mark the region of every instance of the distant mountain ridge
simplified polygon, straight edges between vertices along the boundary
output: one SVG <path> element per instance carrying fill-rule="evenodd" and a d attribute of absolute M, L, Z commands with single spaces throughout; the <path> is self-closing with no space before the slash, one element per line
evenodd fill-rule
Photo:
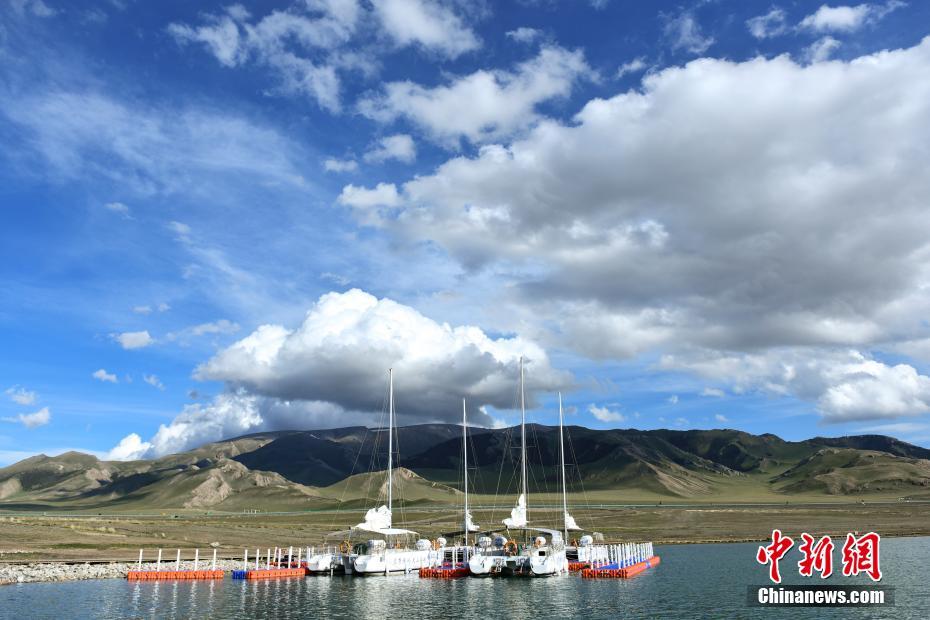
<path fill-rule="evenodd" d="M 319 508 L 373 499 L 384 484 L 386 433 L 383 429 L 351 428 L 258 433 L 207 444 L 196 449 L 152 460 L 123 462 L 105 461 L 73 451 L 56 457 L 35 456 L 0 470 L 0 509 L 114 509 L 173 508 L 230 510 Z M 867 435 L 789 442 L 770 434 L 757 435 L 729 429 L 676 431 L 623 429 L 595 430 L 571 425 L 566 430 L 570 489 L 622 501 L 625 497 L 682 498 L 690 499 L 827 495 L 840 496 L 930 494 L 930 450 L 885 436 Z M 401 468 L 406 502 L 452 502 L 461 484 L 461 426 L 446 424 L 427 424 L 396 428 L 396 465 Z M 470 467 L 474 467 L 471 489 L 477 494 L 511 494 L 516 492 L 519 450 L 519 429 L 473 429 L 469 429 Z M 558 428 L 534 424 L 527 425 L 527 453 L 534 494 L 558 489 Z"/>

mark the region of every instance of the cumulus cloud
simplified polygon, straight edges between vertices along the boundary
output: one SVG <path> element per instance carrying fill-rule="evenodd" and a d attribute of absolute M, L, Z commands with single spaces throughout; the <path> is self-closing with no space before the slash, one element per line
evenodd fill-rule
<path fill-rule="evenodd" d="M 600 407 L 590 403 L 588 410 L 596 419 L 602 422 L 621 422 L 626 419 L 624 415 L 617 411 L 611 410 L 606 407 Z"/>
<path fill-rule="evenodd" d="M 333 403 L 350 410 L 377 411 L 383 399 L 387 367 L 395 369 L 395 385 L 416 397 L 405 400 L 398 414 L 421 419 L 454 419 L 456 404 L 466 397 L 475 409 L 475 423 L 488 422 L 476 409 L 484 404 L 499 408 L 512 408 L 517 364 L 521 354 L 527 357 L 527 385 L 531 393 L 564 385 L 569 378 L 551 368 L 544 349 L 519 337 L 491 339 L 476 327 L 438 324 L 407 306 L 354 289 L 347 292 L 325 294 L 308 313 L 302 325 L 293 331 L 277 325 L 265 325 L 198 367 L 195 376 L 202 380 L 216 380 L 257 393 L 285 400 L 313 400 Z"/>
<path fill-rule="evenodd" d="M 493 425 L 486 408 L 508 409 L 515 407 L 519 356 L 526 355 L 526 381 L 530 406 L 535 406 L 537 393 L 571 385 L 571 375 L 553 369 L 543 348 L 520 337 L 491 339 L 477 327 L 439 324 L 404 305 L 354 289 L 346 293 L 327 293 L 310 309 L 302 325 L 293 330 L 277 325 L 265 325 L 196 368 L 197 379 L 224 381 L 228 390 L 207 404 L 190 404 L 169 424 L 163 425 L 149 442 L 130 434 L 111 453 L 112 458 L 137 458 L 157 456 L 190 448 L 211 441 L 257 431 L 376 423 L 385 403 L 388 367 L 394 369 L 397 416 L 401 424 L 432 421 L 458 421 L 462 398 L 467 398 L 473 424 Z"/>
<path fill-rule="evenodd" d="M 843 5 L 832 7 L 825 4 L 820 6 L 816 12 L 805 17 L 799 24 L 799 28 L 805 29 L 820 33 L 829 32 L 853 32 L 868 24 L 877 22 L 893 11 L 906 5 L 906 3 L 899 0 L 890 0 L 882 5 L 865 3 L 854 6 Z"/>
<path fill-rule="evenodd" d="M 337 200 L 342 205 L 352 209 L 357 219 L 367 224 L 379 226 L 384 210 L 397 207 L 402 203 L 396 187 L 393 183 L 379 183 L 376 187 L 370 189 L 349 184 L 343 188 Z"/>
<path fill-rule="evenodd" d="M 459 15 L 448 5 L 437 0 L 373 0 L 374 11 L 384 30 L 398 46 L 417 45 L 450 58 L 454 58 L 466 52 L 480 48 L 480 40 Z"/>
<path fill-rule="evenodd" d="M 92 377 L 102 382 L 118 383 L 118 380 L 115 374 L 108 373 L 105 369 L 102 368 L 92 373 Z"/>
<path fill-rule="evenodd" d="M 667 400 L 668 403 L 674 405 L 678 403 L 680 398 L 676 395 L 671 395 Z"/>
<path fill-rule="evenodd" d="M 810 63 L 817 63 L 829 60 L 835 51 L 841 47 L 841 42 L 831 36 L 824 36 L 813 43 L 804 50 L 804 56 Z"/>
<path fill-rule="evenodd" d="M 536 106 L 543 102 L 568 96 L 577 80 L 593 75 L 581 51 L 571 51 L 555 46 L 542 47 L 537 56 L 519 64 L 511 71 L 497 71 L 480 70 L 468 75 L 453 78 L 446 84 L 429 88 L 409 81 L 387 83 L 381 93 L 368 96 L 359 103 L 359 111 L 365 116 L 386 123 L 403 117 L 418 126 L 432 139 L 447 146 L 457 147 L 461 138 L 477 143 L 508 135 L 537 122 Z"/>
<path fill-rule="evenodd" d="M 355 172 L 358 168 L 358 164 L 355 160 L 349 159 L 343 160 L 332 158 L 327 158 L 322 165 L 327 172 L 338 172 L 336 173 Z"/>
<path fill-rule="evenodd" d="M 528 27 L 520 27 L 506 32 L 505 35 L 512 40 L 522 43 L 530 43 L 534 41 L 543 34 L 540 30 Z"/>
<path fill-rule="evenodd" d="M 20 386 L 16 385 L 6 389 L 4 393 L 14 402 L 21 405 L 31 405 L 35 403 L 37 399 L 37 393 Z"/>
<path fill-rule="evenodd" d="M 645 57 L 638 57 L 621 65 L 618 69 L 616 75 L 618 78 L 623 77 L 629 74 L 641 72 L 648 67 Z"/>
<path fill-rule="evenodd" d="M 28 414 L 20 414 L 14 417 L 4 417 L 2 421 L 14 423 L 20 423 L 25 427 L 30 429 L 46 425 L 50 422 L 51 414 L 48 407 L 44 407 L 38 411 Z"/>
<path fill-rule="evenodd" d="M 711 379 L 731 382 L 737 391 L 756 390 L 777 395 L 790 395 L 814 402 L 825 423 L 917 416 L 930 411 L 930 379 L 908 364 L 889 365 L 856 351 L 814 350 L 793 348 L 769 350 L 763 353 L 728 353 L 701 351 L 663 356 L 660 367 L 673 370 L 686 370 Z"/>
<path fill-rule="evenodd" d="M 364 157 L 365 161 L 370 162 L 379 163 L 391 160 L 396 160 L 405 163 L 412 163 L 416 158 L 416 146 L 412 137 L 407 134 L 396 134 L 381 138 L 378 143 L 365 153 Z"/>
<path fill-rule="evenodd" d="M 719 414 L 715 414 L 714 418 L 716 422 L 725 423 L 729 422 L 729 420 L 725 415 L 721 414 L 717 413 Z"/>
<path fill-rule="evenodd" d="M 712 36 L 705 36 L 693 13 L 687 10 L 678 15 L 667 18 L 664 27 L 664 33 L 674 51 L 684 51 L 694 54 L 702 54 L 716 41 Z"/>
<path fill-rule="evenodd" d="M 782 9 L 774 6 L 768 13 L 748 19 L 746 22 L 747 27 L 752 35 L 758 39 L 762 39 L 774 37 L 785 33 L 788 29 L 786 12 Z"/>
<path fill-rule="evenodd" d="M 712 397 L 721 398 L 725 396 L 725 392 L 718 388 L 705 387 L 701 392 L 700 395 L 704 397 Z"/>
<path fill-rule="evenodd" d="M 127 332 L 112 334 L 111 337 L 121 345 L 124 349 L 129 350 L 147 347 L 155 342 L 147 330 L 133 332 Z"/>
<path fill-rule="evenodd" d="M 847 348 L 864 350 L 928 338 L 921 322 L 930 310 L 930 224 L 922 197 L 930 194 L 927 145 L 930 134 L 930 42 L 928 38 L 913 47 L 880 52 L 848 61 L 802 64 L 784 56 L 736 62 L 702 59 L 646 75 L 640 89 L 588 102 L 569 124 L 546 120 L 509 144 L 487 144 L 472 156 L 457 156 L 391 191 L 392 217 L 375 220 L 402 240 L 433 241 L 472 274 L 491 268 L 510 283 L 499 300 L 527 315 L 555 317 L 553 339 L 593 358 L 630 358 L 645 352 L 695 350 L 725 358 L 757 350 L 810 348 L 805 357 L 842 363 Z M 824 400 L 823 412 L 836 410 L 839 401 Z M 804 391 L 815 403 L 825 391 Z M 732 386 L 736 381 L 723 375 L 717 383 Z"/>

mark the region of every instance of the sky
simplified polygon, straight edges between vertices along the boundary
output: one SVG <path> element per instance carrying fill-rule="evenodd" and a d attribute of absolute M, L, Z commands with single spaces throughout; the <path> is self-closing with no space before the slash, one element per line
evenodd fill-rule
<path fill-rule="evenodd" d="M 596 428 L 730 428 L 791 439 L 878 432 L 930 447 L 930 42 L 930 3 L 898 0 L 850 5 L 795 1 L 638 2 L 631 0 L 306 0 L 246 4 L 133 1 L 0 0 L 0 464 L 75 449 L 114 459 L 151 458 L 249 432 L 383 423 L 388 368 L 393 368 L 398 423 L 459 422 L 464 397 L 471 425 L 500 426 L 518 423 L 518 360 L 524 356 L 529 421 L 556 424 L 558 391 L 563 393 L 567 423 Z"/>

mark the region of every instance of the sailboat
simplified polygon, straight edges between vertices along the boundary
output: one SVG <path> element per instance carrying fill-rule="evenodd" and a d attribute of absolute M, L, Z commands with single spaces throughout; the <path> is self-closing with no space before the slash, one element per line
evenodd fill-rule
<path fill-rule="evenodd" d="M 356 545 L 350 558 L 353 574 L 358 575 L 385 575 L 393 573 L 408 573 L 412 571 L 441 564 L 443 553 L 434 551 L 428 539 L 418 539 L 413 549 L 404 546 L 412 537 L 416 537 L 417 533 L 410 530 L 392 527 L 393 492 L 393 441 L 395 412 L 394 407 L 393 371 L 389 368 L 388 454 L 387 477 L 387 504 L 367 511 L 364 522 L 355 526 L 353 530 L 369 533 L 379 537 Z"/>
<path fill-rule="evenodd" d="M 512 575 L 543 576 L 562 574 L 568 570 L 563 533 L 556 530 L 529 527 L 528 507 L 525 412 L 525 385 L 523 357 L 520 361 L 521 453 L 521 478 L 520 493 L 509 517 L 502 521 L 508 530 L 532 531 L 540 534 L 535 537 L 532 545 L 525 545 L 522 549 L 513 539 L 496 548 L 487 546 L 474 555 L 469 561 L 469 570 L 473 576 L 508 576 Z M 564 486 L 564 453 L 563 455 L 563 488 Z"/>
<path fill-rule="evenodd" d="M 436 566 L 442 562 L 442 552 L 433 550 L 430 541 L 426 539 L 417 539 L 413 548 L 409 548 L 408 542 L 418 534 L 410 530 L 393 527 L 393 442 L 395 413 L 394 409 L 393 370 L 389 369 L 388 453 L 387 474 L 387 500 L 386 504 L 367 510 L 363 521 L 349 530 L 349 539 L 344 541 L 338 551 L 330 551 L 315 555 L 308 559 L 307 567 L 311 572 L 328 573 L 338 570 L 347 574 L 364 575 L 385 575 L 395 573 L 407 573 L 428 567 Z M 349 540 L 363 537 L 368 539 L 352 545 Z"/>

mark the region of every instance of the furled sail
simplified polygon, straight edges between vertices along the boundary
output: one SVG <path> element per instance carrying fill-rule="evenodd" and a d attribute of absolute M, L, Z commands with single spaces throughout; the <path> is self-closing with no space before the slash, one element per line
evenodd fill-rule
<path fill-rule="evenodd" d="M 566 530 L 581 530 L 582 528 L 578 526 L 574 518 L 567 511 L 564 513 L 565 527 Z"/>
<path fill-rule="evenodd" d="M 480 527 L 473 522 L 473 518 L 469 510 L 465 515 L 468 532 L 475 532 L 480 531 Z"/>
<path fill-rule="evenodd" d="M 364 530 L 373 531 L 385 530 L 391 528 L 392 518 L 392 514 L 390 509 L 385 504 L 380 507 L 369 509 L 366 513 L 364 522 L 357 525 L 356 527 Z"/>
<path fill-rule="evenodd" d="M 524 494 L 521 494 L 518 498 L 515 506 L 511 513 L 511 517 L 503 520 L 504 525 L 510 528 L 526 527 L 527 523 L 526 499 Z"/>

